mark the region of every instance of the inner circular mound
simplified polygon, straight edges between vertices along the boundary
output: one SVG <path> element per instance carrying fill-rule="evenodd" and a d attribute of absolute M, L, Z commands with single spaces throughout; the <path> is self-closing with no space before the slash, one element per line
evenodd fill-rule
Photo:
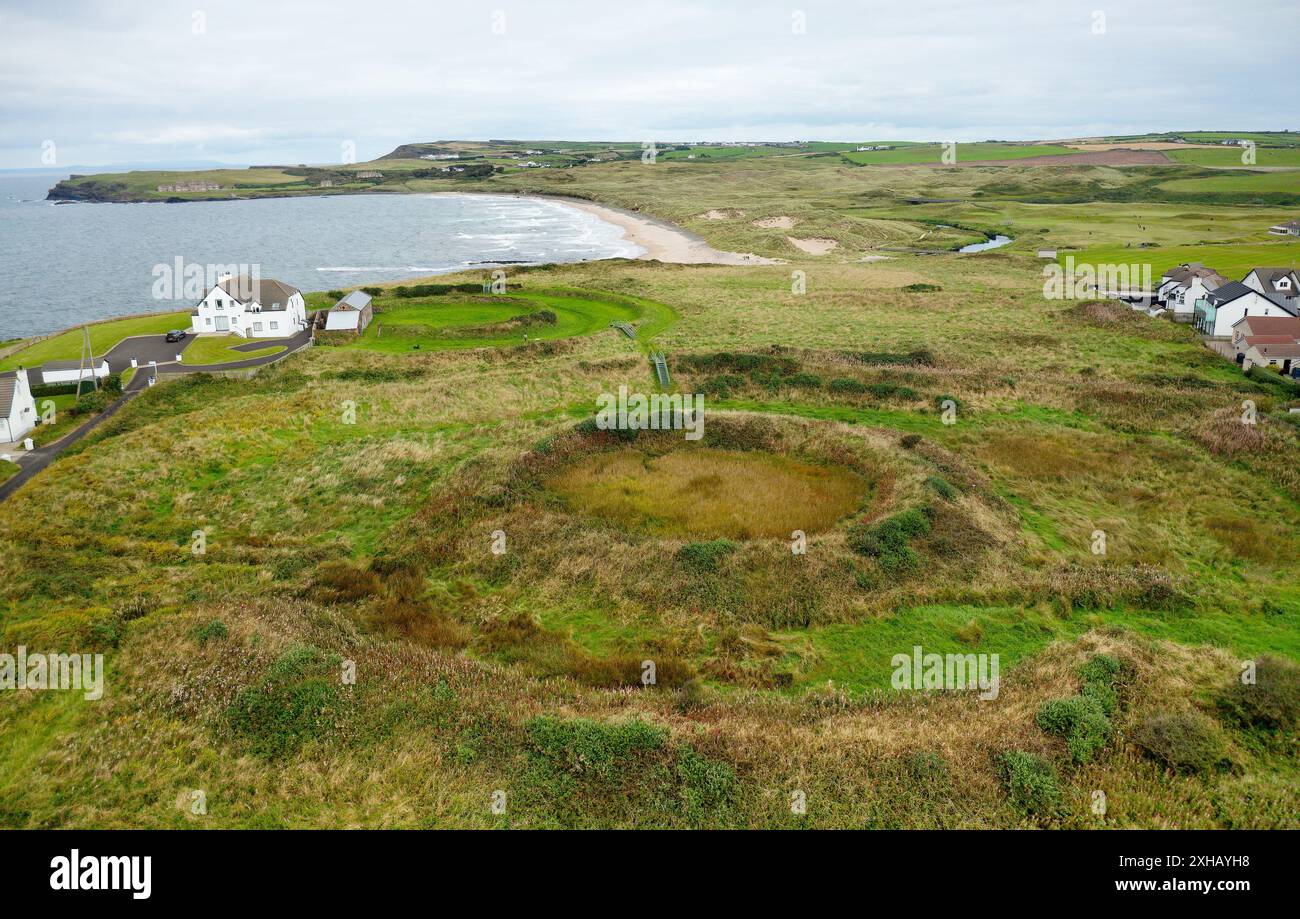
<path fill-rule="evenodd" d="M 843 467 L 821 465 L 773 453 L 684 446 L 665 453 L 652 453 L 632 448 L 583 456 L 545 482 L 548 489 L 561 496 L 572 510 L 655 535 L 722 538 L 789 537 L 795 529 L 810 533 L 826 529 L 857 509 L 871 485 L 863 475 Z"/>

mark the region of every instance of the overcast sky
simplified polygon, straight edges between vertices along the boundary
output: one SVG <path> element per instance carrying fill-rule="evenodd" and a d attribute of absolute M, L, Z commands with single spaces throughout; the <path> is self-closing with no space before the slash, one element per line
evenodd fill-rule
<path fill-rule="evenodd" d="M 0 0 L 0 125 L 0 167 L 37 167 L 50 150 L 59 165 L 192 160 L 239 163 L 338 162 L 348 141 L 362 161 L 404 142 L 502 137 L 525 139 L 718 140 L 1032 139 L 1157 130 L 1300 128 L 1295 49 L 1300 33 L 1299 0 L 790 0 L 465 0 L 277 2 L 273 0 L 101 0 Z"/>

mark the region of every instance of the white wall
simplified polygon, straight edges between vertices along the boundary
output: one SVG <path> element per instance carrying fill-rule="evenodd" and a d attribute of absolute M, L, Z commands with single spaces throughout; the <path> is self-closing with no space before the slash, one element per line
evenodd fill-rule
<path fill-rule="evenodd" d="M 8 417 L 0 420 L 0 440 L 7 442 L 15 442 L 21 439 L 35 427 L 39 419 L 32 394 L 26 369 L 18 369 L 16 373 L 15 386 L 10 411 Z"/>

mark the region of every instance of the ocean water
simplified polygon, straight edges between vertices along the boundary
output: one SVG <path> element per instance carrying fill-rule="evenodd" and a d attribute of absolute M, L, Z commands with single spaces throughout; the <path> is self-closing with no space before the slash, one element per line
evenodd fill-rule
<path fill-rule="evenodd" d="M 45 333 L 93 319 L 192 307 L 195 302 L 179 284 L 159 298 L 157 266 L 167 266 L 163 279 L 175 277 L 176 258 L 185 266 L 255 265 L 262 278 L 276 278 L 309 292 L 482 268 L 515 264 L 558 263 L 641 255 L 642 249 L 624 237 L 621 228 L 560 202 L 493 195 L 346 195 L 169 204 L 53 204 L 42 199 L 61 176 L 0 176 L 0 341 Z"/>

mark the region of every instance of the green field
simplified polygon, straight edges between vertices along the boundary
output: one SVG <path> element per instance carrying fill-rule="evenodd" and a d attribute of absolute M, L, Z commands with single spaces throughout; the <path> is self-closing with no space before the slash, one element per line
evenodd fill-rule
<path fill-rule="evenodd" d="M 92 324 L 89 325 L 91 346 L 96 356 L 102 356 L 122 339 L 130 336 L 158 334 L 177 328 L 186 329 L 191 324 L 188 310 Z M 82 354 L 83 332 L 78 328 L 52 337 L 40 340 L 0 361 L 0 370 L 9 370 L 19 366 L 34 367 L 52 360 L 78 359 Z"/>
<path fill-rule="evenodd" d="M 1213 177 L 1178 179 L 1161 183 L 1159 187 L 1169 191 L 1187 194 L 1226 193 L 1245 195 L 1275 193 L 1285 193 L 1300 196 L 1300 170 L 1260 173 L 1243 170 Z"/>
<path fill-rule="evenodd" d="M 1195 148 L 1184 150 L 1165 150 L 1166 155 L 1177 162 L 1193 165 L 1212 167 L 1300 167 L 1300 146 L 1281 148 L 1256 147 L 1254 163 L 1247 165 L 1243 160 L 1244 150 L 1240 148 Z"/>
<path fill-rule="evenodd" d="M 1251 269 L 1257 267 L 1282 267 L 1300 270 L 1300 241 L 1271 243 L 1225 245 L 1179 246 L 1145 249 L 1138 249 L 1112 246 L 1089 248 L 1080 251 L 1060 252 L 1057 260 L 1062 260 L 1068 254 L 1074 256 L 1076 264 L 1149 265 L 1156 283 L 1164 270 L 1189 262 L 1199 262 L 1218 271 L 1231 280 L 1242 280 Z"/>
<path fill-rule="evenodd" d="M 988 160 L 1011 160 L 1042 156 L 1074 154 L 1079 152 L 1067 147 L 1054 145 L 1010 144 L 983 142 L 956 144 L 957 162 L 968 162 Z M 883 164 L 881 165 L 940 163 L 944 147 L 938 144 L 911 146 L 885 151 L 844 152 L 844 159 L 859 165 Z"/>

